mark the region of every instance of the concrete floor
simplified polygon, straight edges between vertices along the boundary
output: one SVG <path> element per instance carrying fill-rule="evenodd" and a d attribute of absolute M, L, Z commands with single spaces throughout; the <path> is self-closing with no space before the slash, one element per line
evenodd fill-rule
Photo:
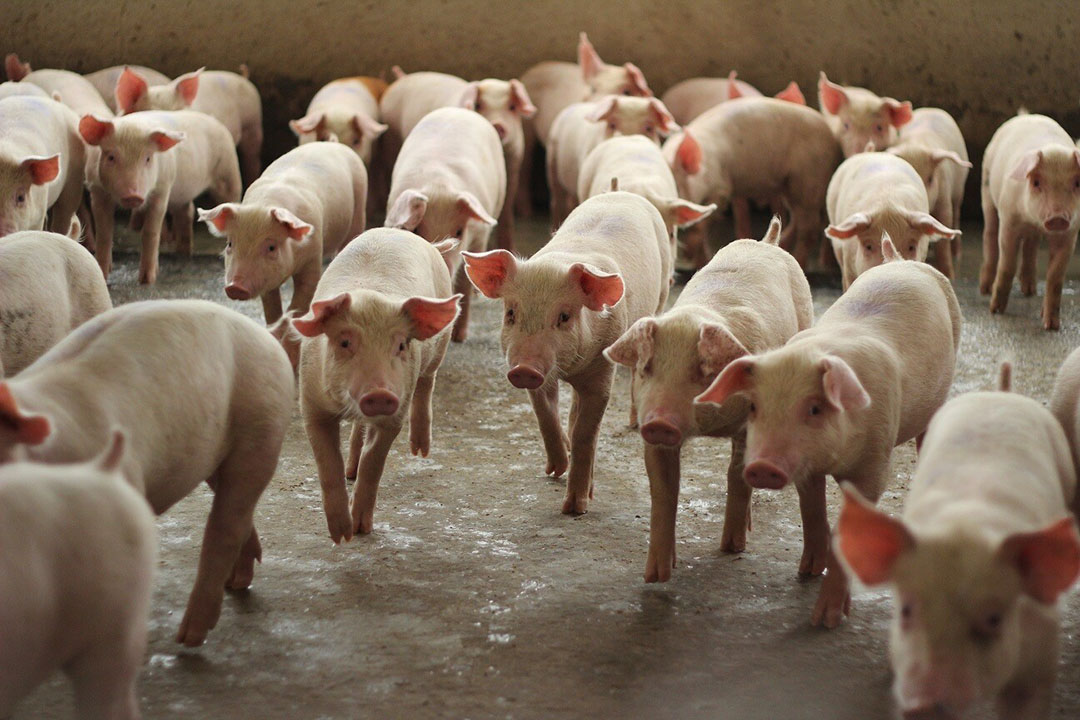
<path fill-rule="evenodd" d="M 203 648 L 187 650 L 172 642 L 193 581 L 210 494 L 205 488 L 174 507 L 159 522 L 162 551 L 152 606 L 147 663 L 139 687 L 146 718 L 727 718 L 864 720 L 892 716 L 885 633 L 892 606 L 887 592 L 856 591 L 851 618 L 837 631 L 812 630 L 808 621 L 820 580 L 798 581 L 801 531 L 795 491 L 755 493 L 753 531 L 746 554 L 718 553 L 729 442 L 697 439 L 685 449 L 678 526 L 679 568 L 665 586 L 642 583 L 650 508 L 640 437 L 627 430 L 628 378 L 620 373 L 601 434 L 594 501 L 587 516 L 560 515 L 563 483 L 543 476 L 544 454 L 528 398 L 508 384 L 498 342 L 501 303 L 478 299 L 467 344 L 452 346 L 437 382 L 431 458 L 413 458 L 399 438 L 382 481 L 373 534 L 337 548 L 328 540 L 314 462 L 297 412 L 289 431 L 277 475 L 255 513 L 265 555 L 250 592 L 228 594 L 219 624 Z M 1007 315 L 991 317 L 975 286 L 981 227 L 965 224 L 966 240 L 957 290 L 966 317 L 954 393 L 992 387 L 1000 359 L 1013 359 L 1015 389 L 1045 402 L 1059 363 L 1080 341 L 1080 265 L 1074 263 L 1066 288 L 1061 333 L 1040 330 L 1038 298 L 1012 297 Z M 111 279 L 115 303 L 147 298 L 204 296 L 261 319 L 260 304 L 226 301 L 222 291 L 222 261 L 211 253 L 186 262 L 165 256 L 159 283 L 151 288 L 136 286 L 137 257 L 122 254 Z M 1080 605 L 1068 599 L 1055 719 L 1080 717 Z M 59 676 L 22 703 L 15 720 L 71 717 L 69 685 Z M 881 504 L 897 514 L 916 463 L 912 443 L 895 451 L 895 480 Z M 518 232 L 520 250 L 531 252 L 547 239 L 545 223 L 534 219 Z M 817 281 L 814 290 L 818 315 L 838 296 L 838 284 Z M 200 248 L 214 252 L 221 248 L 200 232 Z M 839 492 L 830 487 L 830 512 L 835 519 Z"/>

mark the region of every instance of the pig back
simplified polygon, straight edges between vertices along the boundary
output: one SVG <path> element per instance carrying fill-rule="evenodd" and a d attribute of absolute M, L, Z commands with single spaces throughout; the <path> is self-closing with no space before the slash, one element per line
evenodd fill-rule
<path fill-rule="evenodd" d="M 393 297 L 407 298 L 414 296 L 445 298 L 451 296 L 451 279 L 445 263 L 437 249 L 429 242 L 409 231 L 391 228 L 374 228 L 365 232 L 352 241 L 337 255 L 324 272 L 315 291 L 314 301 L 328 299 L 342 293 L 363 289 L 374 291 Z"/>

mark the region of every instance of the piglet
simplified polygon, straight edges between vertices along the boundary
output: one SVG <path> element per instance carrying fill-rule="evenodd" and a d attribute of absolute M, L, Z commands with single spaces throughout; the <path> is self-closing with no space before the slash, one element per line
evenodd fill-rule
<path fill-rule="evenodd" d="M 980 274 L 980 293 L 992 293 L 990 307 L 991 313 L 1003 313 L 1006 309 L 1020 255 L 1020 288 L 1025 297 L 1036 293 L 1036 260 L 1040 239 L 1046 237 L 1050 255 L 1042 314 L 1044 330 L 1060 329 L 1060 308 L 1064 277 L 1080 231 L 1080 153 L 1069 134 L 1054 120 L 1046 116 L 1023 113 L 1005 122 L 994 134 L 983 157 L 981 190 L 984 221 L 983 262 Z"/>
<path fill-rule="evenodd" d="M 841 144 L 845 158 L 865 151 L 871 143 L 874 150 L 883 150 L 897 142 L 897 130 L 912 120 L 912 104 L 908 101 L 901 102 L 889 97 L 881 97 L 864 88 L 842 86 L 829 81 L 825 73 L 821 71 L 818 86 L 820 107 L 834 135 Z"/>
<path fill-rule="evenodd" d="M 679 125 L 685 125 L 706 111 L 724 102 L 744 97 L 762 97 L 761 91 L 748 83 L 737 79 L 737 72 L 733 69 L 726 78 L 698 77 L 681 81 L 670 87 L 662 96 L 662 101 Z"/>
<path fill-rule="evenodd" d="M 56 465 L 17 461 L 0 467 L 0 595 L 0 717 L 10 717 L 17 702 L 57 670 L 63 670 L 73 681 L 77 717 L 107 720 L 133 720 L 140 717 L 136 683 L 144 658 L 151 587 L 157 556 L 156 532 L 153 514 L 140 493 L 129 485 L 121 470 L 125 458 L 124 435 L 116 432 L 104 452 L 88 463 Z"/>
<path fill-rule="evenodd" d="M 558 385 L 562 379 L 574 388 L 571 414 L 569 474 L 563 513 L 584 514 L 593 495 L 593 468 L 599 427 L 611 393 L 614 365 L 602 352 L 640 318 L 662 311 L 668 293 L 671 259 L 667 231 L 659 212 L 643 197 L 619 190 L 590 198 L 571 213 L 552 239 L 528 260 L 519 260 L 505 250 L 463 254 L 469 279 L 488 298 L 502 298 L 504 307 L 501 343 L 510 369 L 506 376 L 512 385 L 529 391 L 547 455 L 546 473 L 559 478 L 567 469 L 567 438 L 561 427 L 558 412 Z"/>
<path fill-rule="evenodd" d="M 43 231 L 27 231 L 0 238 L 0 330 L 0 377 L 15 375 L 23 370 L 74 329 L 91 318 L 112 308 L 109 292 L 99 268 L 92 255 L 84 248 L 65 236 Z"/>
<path fill-rule="evenodd" d="M 192 111 L 142 112 L 110 120 L 85 114 L 79 124 L 79 131 L 89 148 L 86 173 L 95 225 L 97 259 L 107 279 L 111 266 L 115 204 L 143 215 L 139 283 L 155 283 L 158 271 L 158 252 L 162 225 L 167 210 L 181 251 L 190 255 L 194 214 L 193 200 L 207 190 L 217 203 L 239 201 L 241 189 L 239 166 L 231 135 L 221 123 L 208 115 Z"/>
<path fill-rule="evenodd" d="M 131 302 L 87 321 L 20 374 L 0 384 L 0 460 L 9 459 L 20 447 L 31 460 L 47 463 L 84 462 L 106 442 L 110 426 L 118 426 L 130 436 L 130 449 L 121 465 L 126 478 L 143 493 L 154 513 L 162 513 L 206 481 L 215 494 L 206 527 L 195 583 L 176 640 L 190 646 L 200 645 L 219 618 L 225 588 L 248 588 L 262 550 L 252 522 L 255 505 L 274 474 L 293 405 L 294 380 L 290 361 L 273 336 L 250 319 L 213 303 L 193 300 Z"/>
<path fill-rule="evenodd" d="M 266 322 L 271 325 L 282 316 L 281 287 L 289 277 L 293 277 L 293 293 L 289 310 L 306 314 L 322 271 L 322 259 L 326 254 L 331 256 L 364 230 L 367 189 L 367 174 L 363 163 L 354 151 L 344 144 L 323 142 L 302 145 L 285 154 L 266 168 L 261 177 L 247 189 L 242 204 L 225 203 L 210 210 L 199 210 L 199 219 L 204 221 L 212 234 L 225 237 L 225 294 L 236 301 L 261 297 Z"/>
<path fill-rule="evenodd" d="M 366 168 L 370 168 L 375 140 L 388 128 L 380 122 L 379 101 L 376 92 L 380 92 L 384 84 L 379 79 L 359 76 L 337 79 L 322 87 L 310 101 L 305 116 L 289 122 L 290 129 L 296 134 L 301 144 L 317 141 L 324 141 L 333 136 L 341 143 L 352 149 L 363 161 Z"/>
<path fill-rule="evenodd" d="M 300 402 L 306 429 L 317 463 L 329 533 L 334 543 L 350 540 L 355 533 L 372 533 L 376 495 L 389 451 L 408 415 L 410 452 L 427 457 L 431 442 L 431 399 L 437 372 L 449 345 L 448 329 L 459 312 L 460 295 L 451 295 L 451 278 L 442 255 L 458 243 L 452 239 L 433 245 L 411 232 L 382 228 L 368 231 L 349 244 L 331 263 L 319 282 L 309 314 L 293 319 L 287 315 L 279 332 L 287 349 L 301 340 L 291 336 L 293 331 L 303 336 L 299 352 Z M 341 450 L 340 427 L 343 418 L 354 420 L 354 451 L 362 444 L 351 511 L 345 483 L 345 466 Z"/>
<path fill-rule="evenodd" d="M 661 316 L 640 319 L 603 353 L 610 360 L 632 370 L 632 394 L 636 402 L 652 499 L 649 549 L 645 572 L 645 582 L 667 582 L 675 563 L 675 524 L 679 490 L 681 449 L 686 441 L 695 436 L 732 437 L 732 453 L 728 471 L 727 505 L 720 549 L 731 553 L 744 551 L 750 522 L 751 489 L 743 479 L 744 426 L 749 405 L 743 397 L 733 397 L 721 407 L 693 404 L 692 399 L 704 392 L 727 364 L 740 357 L 780 347 L 796 333 L 812 326 L 813 304 L 807 279 L 793 256 L 777 247 L 781 229 L 780 220 L 774 217 L 764 241 L 738 240 L 724 247 L 689 281 L 673 307 Z"/>
<path fill-rule="evenodd" d="M 890 584 L 896 597 L 889 639 L 894 695 L 904 718 L 960 718 L 983 703 L 995 702 L 1002 720 L 1049 718 L 1059 659 L 1060 629 L 1058 598 L 1074 584 L 1080 572 L 1080 537 L 1069 509 L 1077 483 L 1068 444 L 1054 416 L 1036 400 L 1000 391 L 967 393 L 946 403 L 930 422 L 901 520 L 875 509 L 854 486 L 844 484 L 845 500 L 837 525 L 835 550 L 851 573 L 867 585 Z"/>
<path fill-rule="evenodd" d="M 750 487 L 779 490 L 791 482 L 799 492 L 805 548 L 800 566 L 801 575 L 827 573 L 812 615 L 812 623 L 835 628 L 850 609 L 849 580 L 831 552 L 825 498 L 825 474 L 850 483 L 865 497 L 876 502 L 889 478 L 892 447 L 923 434 L 934 412 L 946 399 L 952 380 L 960 334 L 961 314 L 952 285 L 941 273 L 924 263 L 903 260 L 888 238 L 881 239 L 886 262 L 861 274 L 813 327 L 798 333 L 783 347 L 758 355 L 742 357 L 729 364 L 696 402 L 722 403 L 740 393 L 749 401 L 744 477 Z"/>

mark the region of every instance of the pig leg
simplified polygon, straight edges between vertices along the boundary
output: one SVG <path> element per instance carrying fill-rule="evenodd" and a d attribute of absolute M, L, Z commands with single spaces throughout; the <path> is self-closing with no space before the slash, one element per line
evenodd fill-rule
<path fill-rule="evenodd" d="M 1023 296 L 1030 297 L 1036 293 L 1037 285 L 1037 254 L 1039 243 L 1039 237 L 1036 233 L 1025 237 L 1022 242 L 1019 270 L 1020 289 Z"/>
<path fill-rule="evenodd" d="M 650 485 L 651 505 L 649 545 L 644 578 L 646 583 L 667 582 L 676 563 L 675 531 L 680 479 L 680 459 L 681 447 L 674 448 L 645 443 L 644 448 L 645 463 Z"/>
<path fill-rule="evenodd" d="M 114 232 L 114 226 L 115 204 L 112 198 L 103 188 L 91 188 L 91 206 L 95 229 L 95 256 L 107 281 L 111 268 L 112 260 L 111 256 Z"/>
<path fill-rule="evenodd" d="M 531 121 L 524 119 L 522 125 L 524 141 L 521 161 L 518 173 L 517 191 L 513 194 L 507 193 L 505 203 L 513 204 L 516 214 L 522 217 L 530 217 L 532 213 L 532 175 L 537 142 L 535 131 Z M 508 174 L 508 191 L 510 177 Z"/>
<path fill-rule="evenodd" d="M 731 458 L 727 475 L 727 497 L 720 549 L 724 552 L 741 553 L 746 549 L 747 534 L 751 527 L 751 505 L 752 489 L 743 478 L 745 442 L 745 434 L 732 438 Z"/>
<path fill-rule="evenodd" d="M 83 234 L 82 241 L 87 250 L 96 255 L 96 247 L 95 230 L 92 212 L 84 199 L 78 208 L 77 215 L 82 227 Z"/>
<path fill-rule="evenodd" d="M 426 458 L 430 452 L 431 434 L 432 395 L 435 378 L 435 374 L 428 376 L 420 376 L 417 381 L 410 409 L 410 450 L 414 456 L 419 454 Z"/>
<path fill-rule="evenodd" d="M 796 237 L 792 254 L 801 267 L 805 269 L 812 251 L 822 231 L 820 224 L 820 209 L 816 207 L 807 208 L 795 205 L 792 209 L 792 223 L 795 227 Z"/>
<path fill-rule="evenodd" d="M 732 198 L 732 212 L 735 236 L 735 239 L 752 238 L 751 215 L 749 199 L 744 197 Z"/>
<path fill-rule="evenodd" d="M 365 425 L 358 420 L 353 422 L 349 442 L 349 453 L 348 462 L 345 471 L 345 476 L 347 480 L 355 480 L 357 476 L 359 462 L 365 439 Z"/>
<path fill-rule="evenodd" d="M 372 425 L 367 434 L 358 467 L 357 479 L 354 488 L 352 511 L 353 532 L 361 534 L 370 534 L 373 529 L 373 515 L 378 487 L 385 465 L 385 461 L 391 446 L 401 429 L 400 423 L 391 425 Z"/>
<path fill-rule="evenodd" d="M 193 226 L 195 214 L 194 204 L 190 202 L 185 205 L 169 209 L 169 214 L 174 233 L 176 243 L 175 248 L 177 253 L 189 259 L 193 253 Z"/>
<path fill-rule="evenodd" d="M 472 286 L 465 271 L 463 263 L 458 269 L 454 279 L 454 293 L 461 293 L 460 311 L 451 332 L 451 341 L 459 343 L 464 342 L 467 337 L 467 330 L 472 292 Z"/>
<path fill-rule="evenodd" d="M 340 447 L 340 418 L 334 415 L 305 410 L 305 427 L 316 461 L 329 533 L 334 543 L 351 540 L 353 533 L 353 523 L 350 515 L 348 493 L 344 481 L 345 469 Z"/>
<path fill-rule="evenodd" d="M 132 642 L 128 637 L 122 637 L 116 642 L 97 647 L 83 653 L 65 669 L 73 684 L 77 717 L 104 720 L 136 720 L 140 717 L 136 691 L 136 681 L 145 649 L 145 642 Z"/>
<path fill-rule="evenodd" d="M 244 186 L 248 186 L 259 177 L 261 170 L 260 156 L 263 139 L 263 132 L 260 124 L 249 124 L 242 128 L 238 151 Z"/>
<path fill-rule="evenodd" d="M 306 265 L 299 272 L 293 276 L 293 294 L 288 308 L 289 312 L 294 312 L 298 314 L 307 314 L 321 275 L 321 259 L 317 258 Z"/>
<path fill-rule="evenodd" d="M 824 475 L 813 475 L 806 483 L 797 485 L 803 527 L 804 549 L 799 568 L 799 576 L 804 577 L 819 575 L 825 571 L 830 550 L 830 533 L 827 515 L 826 500 L 826 479 Z"/>
<path fill-rule="evenodd" d="M 260 297 L 263 307 L 265 321 L 268 327 L 278 321 L 283 316 L 282 307 L 282 301 L 280 287 L 269 290 Z"/>
<path fill-rule="evenodd" d="M 1013 282 L 1015 276 L 1022 239 L 1013 223 L 1007 221 L 1001 224 L 999 235 L 999 255 L 997 261 L 997 271 L 994 282 L 990 307 L 991 313 L 1002 313 L 1006 310 Z"/>
<path fill-rule="evenodd" d="M 579 406 L 571 428 L 571 456 L 566 495 L 562 509 L 563 514 L 584 514 L 587 510 L 588 502 L 593 496 L 593 468 L 600 424 L 609 401 L 614 370 L 605 362 L 601 369 L 574 385 L 574 392 Z"/>
<path fill-rule="evenodd" d="M 145 223 L 141 234 L 142 240 L 142 246 L 140 258 L 139 284 L 152 284 L 156 282 L 158 271 L 158 259 L 161 231 L 166 209 L 164 199 L 159 196 L 151 199 L 146 211 Z"/>
<path fill-rule="evenodd" d="M 558 478 L 566 471 L 569 464 L 567 452 L 568 440 L 561 426 L 558 411 L 558 381 L 550 381 L 537 390 L 528 390 L 538 423 L 547 456 L 545 474 Z"/>
<path fill-rule="evenodd" d="M 1048 268 L 1042 316 L 1044 330 L 1060 330 L 1060 305 L 1064 279 L 1069 261 L 1075 248 L 1077 237 L 1075 233 L 1071 235 L 1064 235 L 1057 234 L 1049 236 L 1050 259 Z"/>
<path fill-rule="evenodd" d="M 50 209 L 49 230 L 58 234 L 67 235 L 71 229 L 72 221 L 76 214 L 82 201 L 83 185 L 82 177 L 69 179 L 56 201 Z"/>
<path fill-rule="evenodd" d="M 851 602 L 850 593 L 850 582 L 843 568 L 830 548 L 827 555 L 825 574 L 812 615 L 811 622 L 813 626 L 821 626 L 831 629 L 839 626 L 845 616 L 849 615 Z"/>
<path fill-rule="evenodd" d="M 249 587 L 253 579 L 255 561 L 262 562 L 262 550 L 256 529 L 252 526 L 248 536 L 233 567 L 232 574 L 226 582 L 225 587 L 231 590 L 242 590 Z M 218 487 L 218 476 L 216 475 L 207 480 L 208 485 L 216 494 Z"/>
<path fill-rule="evenodd" d="M 934 266 L 951 281 L 954 277 L 951 246 L 951 240 L 943 238 L 935 242 L 935 259 Z"/>
<path fill-rule="evenodd" d="M 980 293 L 984 295 L 990 294 L 994 278 L 997 272 L 999 256 L 999 245 L 1000 219 L 996 208 L 990 199 L 988 193 L 984 190 L 982 204 L 984 219 L 983 244 L 983 261 L 980 272 Z"/>

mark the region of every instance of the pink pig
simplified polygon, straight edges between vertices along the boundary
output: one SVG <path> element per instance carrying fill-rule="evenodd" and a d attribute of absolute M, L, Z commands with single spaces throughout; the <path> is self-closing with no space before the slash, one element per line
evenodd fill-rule
<path fill-rule="evenodd" d="M 350 148 L 363 160 L 366 168 L 370 168 L 374 143 L 388 128 L 380 122 L 379 102 L 363 78 L 352 77 L 334 80 L 320 89 L 311 100 L 304 117 L 289 122 L 290 129 L 298 136 L 300 144 L 333 138 Z"/>
<path fill-rule="evenodd" d="M 825 73 L 821 72 L 818 86 L 820 107 L 832 131 L 842 147 L 845 158 L 865 151 L 871 142 L 874 150 L 883 150 L 897 142 L 897 130 L 912 120 L 912 104 L 908 101 L 901 102 L 889 97 L 881 97 L 864 88 L 840 86 L 829 81 Z"/>

